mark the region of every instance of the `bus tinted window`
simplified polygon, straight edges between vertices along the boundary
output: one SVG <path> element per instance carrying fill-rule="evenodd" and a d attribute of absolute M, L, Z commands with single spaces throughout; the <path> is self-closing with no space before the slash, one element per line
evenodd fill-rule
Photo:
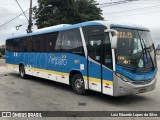
<path fill-rule="evenodd" d="M 58 51 L 61 49 L 62 39 L 61 38 L 62 32 L 59 32 L 56 42 L 55 50 Z"/>
<path fill-rule="evenodd" d="M 102 58 L 101 57 L 101 51 L 102 45 L 101 45 L 103 41 L 104 36 L 102 35 L 95 35 L 93 36 L 89 36 L 89 43 L 87 47 L 88 48 L 89 54 L 88 54 L 92 59 L 98 61 L 96 62 L 100 62 Z"/>
<path fill-rule="evenodd" d="M 12 46 L 13 40 L 7 40 L 6 43 L 6 50 L 9 51 L 13 51 L 12 47 L 13 48 Z"/>
<path fill-rule="evenodd" d="M 13 44 L 13 51 L 16 52 L 22 52 L 22 40 L 20 39 L 14 39 L 13 42 L 12 46 Z"/>
<path fill-rule="evenodd" d="M 37 52 L 45 52 L 46 50 L 46 40 L 47 36 L 45 35 L 39 35 L 37 36 L 32 37 L 33 41 L 34 39 L 34 51 Z"/>
<path fill-rule="evenodd" d="M 33 50 L 33 40 L 29 37 L 25 37 L 27 38 L 23 38 L 23 44 L 22 42 L 23 46 L 23 51 L 26 52 L 32 52 Z"/>
<path fill-rule="evenodd" d="M 64 31 L 62 33 L 62 50 L 67 51 L 74 53 L 78 53 L 83 51 L 82 42 L 79 29 L 74 29 L 70 30 Z"/>
<path fill-rule="evenodd" d="M 88 39 L 89 37 L 87 36 L 96 35 L 104 34 L 104 30 L 108 28 L 104 26 L 91 25 L 93 26 L 86 26 L 82 27 L 83 31 L 83 32 L 85 39 L 86 44 L 88 44 Z"/>
<path fill-rule="evenodd" d="M 51 33 L 47 35 L 46 46 L 46 50 L 47 52 L 51 52 L 55 51 L 55 46 L 58 34 L 58 32 L 54 32 L 56 33 Z"/>
<path fill-rule="evenodd" d="M 104 38 L 102 50 L 103 53 L 101 54 L 103 54 L 102 59 L 102 64 L 106 66 L 111 69 L 113 69 L 112 57 L 111 46 L 109 35 L 109 34 L 106 33 L 104 36 Z"/>

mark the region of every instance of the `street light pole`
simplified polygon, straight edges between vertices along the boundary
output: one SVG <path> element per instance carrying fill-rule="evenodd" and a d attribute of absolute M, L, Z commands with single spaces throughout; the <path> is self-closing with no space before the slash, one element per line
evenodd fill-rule
<path fill-rule="evenodd" d="M 33 27 L 32 18 L 32 10 L 33 12 L 32 4 L 32 0 L 30 0 L 30 3 L 29 14 L 28 27 L 27 31 L 26 29 L 27 33 L 32 33 L 32 25 Z M 37 15 L 37 16 L 41 13 L 43 9 L 48 7 L 52 7 L 52 5 L 47 5 L 49 6 L 44 6 Z"/>
<path fill-rule="evenodd" d="M 32 0 L 30 0 L 30 6 L 29 13 L 29 17 L 28 26 L 27 33 L 31 33 L 32 31 L 32 24 L 33 26 L 32 19 Z"/>
<path fill-rule="evenodd" d="M 51 5 L 47 5 L 49 6 L 45 6 L 39 11 L 40 12 L 36 14 L 36 16 L 40 16 L 38 15 L 46 8 L 51 8 L 53 6 Z"/>

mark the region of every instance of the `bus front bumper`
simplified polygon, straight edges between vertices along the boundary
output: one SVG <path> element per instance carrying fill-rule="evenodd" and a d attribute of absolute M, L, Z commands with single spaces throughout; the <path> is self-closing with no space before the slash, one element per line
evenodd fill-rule
<path fill-rule="evenodd" d="M 157 79 L 156 77 L 152 79 L 149 83 L 143 84 L 134 84 L 130 82 L 126 82 L 122 80 L 122 79 L 115 75 L 114 77 L 115 77 L 113 84 L 113 96 L 122 96 L 126 95 L 137 94 L 146 92 L 154 90 L 155 88 L 156 83 Z"/>

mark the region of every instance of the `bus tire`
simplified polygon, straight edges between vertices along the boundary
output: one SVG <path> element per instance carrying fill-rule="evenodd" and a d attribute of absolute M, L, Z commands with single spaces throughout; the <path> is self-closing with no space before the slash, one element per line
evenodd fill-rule
<path fill-rule="evenodd" d="M 26 77 L 24 65 L 20 65 L 19 72 L 21 78 L 25 79 Z"/>
<path fill-rule="evenodd" d="M 80 74 L 75 74 L 72 78 L 72 86 L 73 90 L 76 94 L 80 94 L 81 95 L 85 94 L 85 86 L 83 76 Z"/>

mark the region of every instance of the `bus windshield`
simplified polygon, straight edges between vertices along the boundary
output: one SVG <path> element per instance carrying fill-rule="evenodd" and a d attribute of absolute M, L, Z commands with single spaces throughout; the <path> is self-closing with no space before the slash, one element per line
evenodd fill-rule
<path fill-rule="evenodd" d="M 134 30 L 130 29 L 115 28 L 118 32 L 118 39 L 116 53 L 116 63 L 119 65 L 131 68 L 139 69 L 150 68 L 154 68 L 156 67 L 156 63 L 155 52 L 154 45 L 151 38 L 150 33 L 149 31 Z"/>

